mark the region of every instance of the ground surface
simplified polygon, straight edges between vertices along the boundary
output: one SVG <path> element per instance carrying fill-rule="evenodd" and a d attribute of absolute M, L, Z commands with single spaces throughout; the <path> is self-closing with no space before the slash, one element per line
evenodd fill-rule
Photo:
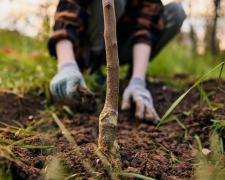
<path fill-rule="evenodd" d="M 208 137 L 209 129 L 204 127 L 211 125 L 210 118 L 210 110 L 204 107 L 200 112 L 199 103 L 199 93 L 198 89 L 193 89 L 171 114 L 177 114 L 193 110 L 191 115 L 186 114 L 178 117 L 188 130 L 188 135 L 186 139 L 184 137 L 184 129 L 175 121 L 164 124 L 157 129 L 151 124 L 144 122 L 139 122 L 135 120 L 131 111 L 127 112 L 119 112 L 119 120 L 117 128 L 117 139 L 120 146 L 120 152 L 122 157 L 123 169 L 126 172 L 131 172 L 140 174 L 160 180 L 185 180 L 193 178 L 194 170 L 191 160 L 193 153 L 189 145 L 196 146 L 195 134 L 199 135 L 203 148 L 209 148 L 209 144 Z M 33 149 L 17 148 L 11 147 L 12 152 L 28 166 L 24 167 L 13 162 L 10 167 L 14 180 L 25 180 L 44 179 L 43 177 L 49 168 L 48 164 L 54 156 L 62 160 L 64 166 L 69 172 L 74 174 L 82 179 L 88 179 L 89 175 L 83 166 L 80 159 L 52 119 L 50 119 L 36 127 L 33 131 L 38 132 L 38 136 L 24 142 L 23 144 L 45 146 L 54 146 L 58 149 Z M 101 163 L 97 164 L 98 157 L 93 148 L 92 143 L 97 144 L 98 138 L 98 121 L 99 111 L 93 114 L 81 113 L 76 113 L 71 121 L 64 117 L 59 113 L 60 118 L 86 156 L 88 157 L 92 165 L 100 175 L 101 179 L 108 179 L 108 176 Z M 11 120 L 17 120 L 26 127 L 30 122 L 29 118 L 35 117 L 39 111 L 44 109 L 43 105 L 44 97 L 30 94 L 26 94 L 23 99 L 19 99 L 16 95 L 4 93 L 0 97 L 0 113 L 1 121 L 11 125 L 18 126 Z M 166 87 L 164 83 L 149 83 L 148 87 L 151 91 L 154 98 L 155 108 L 161 117 L 172 104 L 182 93 L 173 90 Z M 216 85 L 216 80 L 210 80 L 204 83 L 204 89 L 212 101 Z M 28 136 L 22 134 L 15 137 L 15 133 L 5 132 L 1 132 L 0 135 L 7 139 L 18 140 Z M 215 102 L 225 104 L 225 95 L 219 91 Z M 170 163 L 171 157 L 169 151 L 182 163 Z M 225 108 L 219 108 L 218 111 L 225 116 Z M 222 89 L 225 89 L 225 80 L 219 84 Z M 97 101 L 101 103 L 101 95 L 97 95 Z M 126 83 L 121 85 L 121 92 L 126 87 Z M 49 177 L 49 179 L 65 179 L 59 177 Z M 5 127 L 1 124 L 0 127 Z"/>

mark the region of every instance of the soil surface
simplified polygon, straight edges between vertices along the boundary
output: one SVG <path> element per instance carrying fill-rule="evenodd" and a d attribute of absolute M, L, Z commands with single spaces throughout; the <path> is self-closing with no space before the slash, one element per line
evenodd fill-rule
<path fill-rule="evenodd" d="M 184 138 L 185 131 L 175 120 L 164 124 L 155 130 L 155 125 L 148 122 L 141 122 L 135 119 L 133 115 L 134 110 L 123 112 L 119 111 L 119 117 L 116 135 L 120 150 L 124 172 L 137 173 L 160 180 L 185 180 L 193 178 L 194 168 L 190 160 L 193 156 L 193 152 L 189 145 L 196 146 L 196 141 L 193 135 L 197 134 L 201 140 L 203 148 L 209 148 L 208 134 L 210 129 L 205 127 L 211 125 L 210 118 L 211 110 L 204 104 L 200 110 L 199 106 L 200 94 L 197 88 L 191 91 L 173 111 L 171 115 L 176 115 L 181 114 L 177 117 L 185 126 L 188 130 L 187 138 Z M 66 170 L 67 173 L 74 174 L 73 179 L 91 179 L 87 171 L 84 167 L 81 161 L 81 157 L 78 156 L 54 121 L 50 116 L 45 122 L 34 128 L 33 131 L 38 132 L 37 136 L 24 142 L 25 145 L 46 146 L 52 146 L 58 148 L 40 149 L 31 149 L 10 147 L 13 153 L 28 166 L 25 167 L 12 161 L 10 168 L 14 180 L 23 180 L 64 179 L 68 176 L 59 175 L 55 176 L 59 170 L 53 170 L 53 173 L 48 173 L 53 169 L 51 164 L 52 160 L 60 159 L 63 166 L 60 171 Z M 88 158 L 91 164 L 99 175 L 100 179 L 109 179 L 107 172 L 103 167 L 96 154 L 92 144 L 98 144 L 98 117 L 104 102 L 102 94 L 96 94 L 96 99 L 98 107 L 98 111 L 92 114 L 83 113 L 76 110 L 75 115 L 71 118 L 64 118 L 65 111 L 61 110 L 56 112 L 59 117 L 81 149 L 84 156 L 83 158 Z M 19 126 L 15 121 L 26 127 L 30 124 L 33 119 L 38 123 L 39 117 L 35 118 L 40 112 L 45 109 L 45 100 L 44 95 L 25 94 L 23 98 L 19 98 L 13 94 L 4 93 L 0 95 L 0 113 L 1 121 L 10 125 Z M 163 82 L 156 82 L 146 85 L 152 94 L 157 112 L 162 117 L 175 100 L 185 91 L 179 92 L 167 87 Z M 209 80 L 204 83 L 204 89 L 212 102 L 215 95 L 216 80 Z M 19 140 L 31 136 L 20 134 L 15 137 L 15 133 L 6 132 L 0 131 L 0 135 L 6 139 Z M 218 90 L 215 102 L 225 104 L 225 94 Z M 218 108 L 217 112 L 225 116 L 225 108 Z M 171 154 L 181 162 L 177 162 L 171 163 Z M 127 84 L 123 82 L 120 89 L 122 93 Z M 225 89 L 225 81 L 221 81 L 220 88 Z M 6 126 L 0 125 L 1 129 Z M 60 102 L 61 105 L 65 102 Z M 74 110 L 74 107 L 69 106 Z"/>

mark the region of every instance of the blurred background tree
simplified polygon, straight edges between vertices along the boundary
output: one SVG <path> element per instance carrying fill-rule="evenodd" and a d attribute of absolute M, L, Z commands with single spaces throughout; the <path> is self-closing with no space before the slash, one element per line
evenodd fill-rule
<path fill-rule="evenodd" d="M 53 22 L 54 14 L 58 0 L 1 0 L 0 3 L 0 8 L 2 11 L 2 15 L 0 19 L 1 24 L 0 27 L 2 29 L 7 29 L 19 32 L 25 35 L 26 35 L 39 38 L 45 41 L 49 36 L 51 32 L 51 26 Z"/>
<path fill-rule="evenodd" d="M 205 49 L 206 51 L 210 51 L 213 56 L 220 52 L 219 42 L 220 43 L 217 35 L 218 27 L 218 19 L 221 15 L 222 17 L 221 10 L 221 0 L 213 0 L 214 10 L 214 12 L 213 16 L 207 17 L 206 22 L 205 28 L 206 30 L 205 37 L 204 42 L 205 40 Z M 212 43 L 209 43 L 210 42 Z"/>

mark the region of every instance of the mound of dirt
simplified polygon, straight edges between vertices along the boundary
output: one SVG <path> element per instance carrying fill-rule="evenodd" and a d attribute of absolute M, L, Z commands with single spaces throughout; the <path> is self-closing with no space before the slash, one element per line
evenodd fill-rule
<path fill-rule="evenodd" d="M 138 122 L 134 117 L 132 111 L 119 112 L 119 117 L 116 135 L 120 150 L 124 172 L 137 173 L 160 180 L 185 180 L 193 178 L 194 170 L 190 160 L 193 154 L 189 144 L 196 145 L 194 135 L 197 134 L 200 138 L 203 148 L 209 148 L 209 142 L 208 138 L 209 128 L 202 128 L 211 124 L 210 119 L 210 111 L 205 105 L 200 110 L 199 105 L 200 95 L 198 89 L 193 89 L 175 109 L 172 114 L 180 114 L 179 119 L 185 126 L 188 130 L 188 135 L 184 139 L 184 129 L 175 121 L 164 124 L 156 129 L 154 125 L 146 122 Z M 25 141 L 25 144 L 44 146 L 54 146 L 58 149 L 37 149 L 11 148 L 14 154 L 28 166 L 25 167 L 12 162 L 11 166 L 11 170 L 14 180 L 25 180 L 44 179 L 43 175 L 47 173 L 49 167 L 48 163 L 55 157 L 60 159 L 67 171 L 74 174 L 81 179 L 86 179 L 90 178 L 89 174 L 82 164 L 81 159 L 75 152 L 61 132 L 57 130 L 56 124 L 51 120 L 46 122 L 48 129 L 44 128 L 46 133 L 41 126 L 35 129 L 40 134 L 32 139 Z M 101 179 L 109 179 L 109 176 L 95 153 L 92 143 L 98 144 L 98 118 L 100 111 L 93 114 L 81 113 L 76 112 L 74 116 L 71 120 L 65 119 L 61 119 L 63 123 L 69 131 L 74 139 L 82 150 L 85 157 L 88 158 L 92 165 L 99 174 Z M 26 126 L 29 124 L 31 116 L 35 116 L 39 110 L 43 110 L 43 97 L 36 97 L 30 94 L 25 95 L 23 99 L 18 99 L 15 95 L 4 93 L 0 98 L 0 113 L 1 121 L 11 125 L 17 126 L 12 120 L 18 120 L 22 125 Z M 164 83 L 160 82 L 158 83 L 148 83 L 147 87 L 151 91 L 154 98 L 155 107 L 161 118 L 167 110 L 183 92 L 177 92 L 166 87 Z M 214 98 L 214 93 L 216 85 L 216 80 L 210 80 L 204 83 L 204 89 L 209 96 L 210 101 Z M 218 91 L 216 98 L 217 103 L 225 104 L 225 97 L 223 93 Z M 0 135 L 8 139 L 13 139 L 15 134 L 7 132 L 1 132 Z M 97 101 L 101 110 L 103 103 L 101 99 L 101 95 L 97 95 Z M 225 115 L 225 108 L 217 108 L 219 113 Z M 221 81 L 220 87 L 225 90 L 225 81 Z M 127 84 L 121 83 L 121 94 Z M 24 138 L 26 135 L 18 135 L 17 140 Z M 59 177 L 49 178 L 50 179 L 64 179 Z M 176 158 L 178 161 L 172 161 L 172 157 Z M 192 110 L 193 114 L 186 113 Z"/>

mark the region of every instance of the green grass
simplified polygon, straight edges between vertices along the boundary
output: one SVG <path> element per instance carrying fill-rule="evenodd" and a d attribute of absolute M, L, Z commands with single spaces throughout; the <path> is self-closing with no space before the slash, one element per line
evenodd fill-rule
<path fill-rule="evenodd" d="M 206 74 L 199 79 L 199 80 L 194 83 L 194 85 L 178 98 L 171 106 L 164 115 L 161 120 L 157 127 L 165 120 L 174 109 L 182 100 L 193 88 L 197 86 L 202 82 L 203 82 L 203 80 L 216 70 L 220 69 L 219 70 L 219 77 L 218 77 L 220 80 L 220 76 L 223 69 L 224 62 L 221 63 L 211 70 Z M 206 94 L 205 95 L 206 97 Z"/>
<path fill-rule="evenodd" d="M 225 167 L 224 154 L 220 152 L 221 146 L 219 140 L 219 135 L 217 134 L 211 134 L 209 139 L 210 143 L 210 149 L 211 151 L 208 156 L 202 153 L 202 150 L 200 138 L 197 136 L 196 135 L 196 140 L 199 146 L 199 150 L 196 157 L 195 157 L 198 162 L 200 162 L 200 163 L 196 165 L 196 171 L 195 169 L 194 179 L 199 180 L 223 180 L 224 178 L 225 173 L 224 168 Z"/>
<path fill-rule="evenodd" d="M 149 63 L 148 74 L 153 75 L 159 77 L 167 77 L 177 73 L 185 73 L 190 75 L 191 80 L 196 79 L 206 74 L 211 70 L 217 65 L 225 59 L 221 55 L 217 55 L 217 56 L 213 58 L 210 54 L 207 53 L 203 55 L 194 55 L 189 47 L 186 46 L 179 43 L 177 39 L 175 39 L 167 45 L 155 59 L 150 64 Z M 219 69 L 215 71 L 207 78 L 217 78 L 219 74 Z M 225 73 L 224 71 L 222 77 L 224 77 Z"/>
<path fill-rule="evenodd" d="M 32 89 L 38 87 L 38 84 L 42 84 L 45 82 L 49 82 L 52 77 L 56 72 L 56 62 L 48 55 L 47 51 L 41 48 L 40 41 L 38 45 L 38 40 L 29 38 L 12 32 L 4 31 L 0 31 L 0 70 L 1 68 L 0 75 L 0 91 L 10 91 L 16 93 L 23 93 Z"/>
<path fill-rule="evenodd" d="M 0 30 L 0 91 L 10 91 L 19 94 L 21 94 L 37 87 L 44 86 L 49 83 L 51 79 L 56 73 L 57 62 L 49 56 L 46 47 L 46 41 L 42 41 L 38 39 L 29 38 L 18 33 L 4 30 Z M 148 74 L 155 77 L 165 80 L 169 84 L 175 87 L 179 87 L 185 81 L 173 81 L 173 74 L 178 73 L 186 73 L 190 75 L 189 82 L 194 80 L 202 76 L 208 72 L 221 62 L 222 62 L 220 54 L 213 59 L 209 54 L 194 56 L 190 49 L 186 46 L 182 45 L 175 39 L 165 47 L 159 55 L 155 58 L 153 62 L 149 63 Z M 103 90 L 103 88 L 94 83 L 95 76 L 84 76 L 87 83 L 93 91 Z M 128 65 L 120 67 L 120 79 L 124 79 L 128 70 Z M 211 74 L 208 78 L 214 78 L 218 77 L 219 69 Z M 225 75 L 223 71 L 222 78 Z M 104 67 L 103 71 L 107 71 Z"/>

